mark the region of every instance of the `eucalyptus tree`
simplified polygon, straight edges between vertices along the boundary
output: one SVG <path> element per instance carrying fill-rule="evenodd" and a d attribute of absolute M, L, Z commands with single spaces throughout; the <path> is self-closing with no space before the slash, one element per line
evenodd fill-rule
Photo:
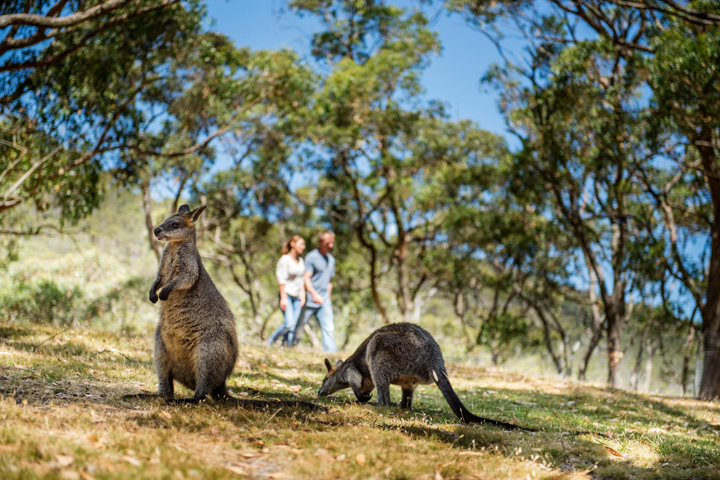
<path fill-rule="evenodd" d="M 34 70 L 39 70 L 58 63 L 74 53 L 106 40 L 108 34 L 119 34 L 125 25 L 141 17 L 148 17 L 159 12 L 163 21 L 184 7 L 179 1 L 167 0 L 163 1 L 111 0 L 88 1 L 70 0 L 9 0 L 0 5 L 0 30 L 5 30 L 0 46 L 0 57 L 4 57 L 0 73 L 16 72 L 10 83 L 4 86 L 6 90 L 0 100 L 0 104 L 15 100 L 23 95 L 22 78 Z"/>
<path fill-rule="evenodd" d="M 141 95 L 165 75 L 163 69 L 178 51 L 200 33 L 204 11 L 198 1 L 169 2 L 109 0 L 93 2 L 63 1 L 17 1 L 3 3 L 0 18 L 4 36 L 0 46 L 3 55 L 0 67 L 0 213 L 5 224 L 9 219 L 5 212 L 29 201 L 40 211 L 52 205 L 60 210 L 61 219 L 74 221 L 88 214 L 99 202 L 102 191 L 101 172 L 114 169 L 119 172 L 131 168 L 118 153 L 134 142 L 134 134 L 146 120 L 140 102 Z"/>
<path fill-rule="evenodd" d="M 456 314 L 469 341 L 467 346 L 484 345 L 490 348 L 495 362 L 514 347 L 537 347 L 540 338 L 559 374 L 567 374 L 570 368 L 569 337 L 557 314 L 563 299 L 572 289 L 568 281 L 571 258 L 566 252 L 568 236 L 530 202 L 514 184 L 518 179 L 514 171 L 515 163 L 508 151 L 482 168 L 463 168 L 455 178 L 447 176 L 444 183 L 447 195 L 453 199 L 445 218 L 442 240 L 435 245 L 426 264 L 437 287 L 452 298 Z"/>
<path fill-rule="evenodd" d="M 637 285 L 637 271 L 631 261 L 632 250 L 642 248 L 646 239 L 635 219 L 636 205 L 645 202 L 644 193 L 633 179 L 633 165 L 652 160 L 657 153 L 638 141 L 648 127 L 647 113 L 638 102 L 639 90 L 645 71 L 640 59 L 620 64 L 616 51 L 605 41 L 584 41 L 567 47 L 540 45 L 530 51 L 532 56 L 525 71 L 511 64 L 490 73 L 487 79 L 502 88 L 502 106 L 510 128 L 522 141 L 523 147 L 516 157 L 516 170 L 528 189 L 535 192 L 538 206 L 547 206 L 547 214 L 553 217 L 573 239 L 587 266 L 588 277 L 594 277 L 603 309 L 608 355 L 608 384 L 618 385 L 618 366 L 623 356 L 622 332 L 632 310 L 631 296 Z M 514 72 L 523 72 L 525 83 L 516 81 Z"/>
<path fill-rule="evenodd" d="M 300 103 L 312 93 L 316 76 L 301 62 L 295 53 L 287 50 L 270 51 L 239 48 L 224 36 L 211 32 L 200 35 L 187 50 L 178 53 L 169 68 L 169 75 L 146 92 L 141 98 L 153 122 L 146 123 L 145 129 L 136 133 L 136 141 L 127 151 L 128 157 L 144 159 L 132 179 L 138 180 L 143 191 L 147 193 L 151 181 L 174 186 L 173 201 L 170 208 L 173 213 L 182 194 L 192 189 L 210 170 L 219 157 L 230 161 L 224 168 L 234 170 L 246 168 L 244 160 L 260 156 L 267 163 L 265 169 L 255 169 L 259 177 L 270 177 L 271 165 L 285 165 L 291 149 L 284 143 L 289 131 L 297 131 L 296 119 L 302 117 Z M 222 142 L 215 142 L 221 148 L 214 148 L 208 143 L 221 136 Z M 154 124 L 162 120 L 161 129 Z M 150 208 L 145 204 L 146 218 Z M 147 232 L 152 239 L 152 227 Z"/>
<path fill-rule="evenodd" d="M 563 25 L 565 30 L 548 33 L 538 2 L 526 0 L 492 3 L 471 0 L 451 2 L 474 18 L 493 19 L 511 12 L 512 19 L 525 18 L 531 27 L 527 32 L 551 45 L 576 43 L 588 28 L 613 46 L 621 63 L 641 57 L 647 64 L 649 74 L 644 80 L 651 93 L 650 103 L 660 131 L 678 144 L 673 151 L 665 151 L 670 162 L 664 165 L 647 163 L 643 181 L 653 198 L 666 226 L 665 241 L 668 246 L 668 267 L 693 299 L 702 315 L 704 362 L 699 396 L 705 400 L 720 396 L 720 222 L 715 221 L 720 214 L 720 183 L 718 179 L 720 92 L 716 79 L 720 41 L 720 6 L 717 2 L 697 1 L 644 0 L 639 2 L 627 2 L 616 0 L 550 0 L 549 4 L 555 7 L 555 25 Z M 708 239 L 705 254 L 698 256 L 692 246 L 703 236 Z M 683 249 L 683 243 L 690 244 L 690 248 Z"/>
<path fill-rule="evenodd" d="M 164 131 L 170 133 L 161 143 L 171 152 L 179 148 L 173 139 L 178 138 L 190 144 L 194 143 L 192 133 L 205 128 L 209 131 L 221 131 L 220 125 L 228 125 L 228 131 L 214 157 L 224 158 L 225 165 L 211 173 L 207 171 L 211 163 L 205 162 L 199 172 L 205 173 L 187 188 L 195 201 L 209 206 L 201 227 L 202 253 L 229 273 L 236 284 L 247 296 L 247 311 L 261 337 L 272 314 L 277 311 L 275 266 L 283 242 L 290 234 L 299 233 L 307 238 L 315 223 L 313 210 L 296 201 L 296 192 L 290 188 L 293 178 L 288 173 L 302 168 L 293 157 L 294 153 L 301 150 L 304 137 L 298 133 L 306 130 L 308 103 L 317 85 L 317 75 L 291 51 L 251 51 L 226 44 L 225 51 L 216 48 L 218 64 L 193 79 L 193 83 L 178 90 L 178 104 L 172 107 L 179 112 Z M 163 159 L 162 150 L 153 154 Z"/>
<path fill-rule="evenodd" d="M 367 254 L 370 290 L 379 315 L 388 323 L 390 316 L 381 296 L 380 277 L 385 267 L 392 268 L 396 277 L 393 288 L 402 317 L 409 322 L 414 312 L 414 299 L 430 278 L 422 260 L 432 242 L 443 229 L 444 214 L 452 197 L 442 191 L 447 174 L 496 156 L 498 139 L 468 122 L 449 122 L 442 106 L 423 99 L 420 75 L 440 48 L 437 35 L 430 30 L 428 20 L 421 12 L 387 5 L 383 2 L 345 0 L 341 1 L 292 1 L 289 6 L 300 14 L 316 15 L 325 29 L 313 35 L 312 46 L 316 59 L 331 69 L 314 100 L 308 138 L 316 147 L 307 160 L 320 174 L 314 202 L 330 213 L 329 221 L 350 226 Z"/>

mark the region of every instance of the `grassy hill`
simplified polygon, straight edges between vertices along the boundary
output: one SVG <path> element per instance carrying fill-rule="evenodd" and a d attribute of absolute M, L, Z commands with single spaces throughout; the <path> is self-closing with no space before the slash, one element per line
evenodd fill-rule
<path fill-rule="evenodd" d="M 677 398 L 642 395 L 584 384 L 462 364 L 449 364 L 450 379 L 466 405 L 475 413 L 540 429 L 540 433 L 508 432 L 492 427 L 459 425 L 436 388 L 428 386 L 418 389 L 414 412 L 352 404 L 346 392 L 333 399 L 313 399 L 331 407 L 329 414 L 283 408 L 252 411 L 213 402 L 198 406 L 170 406 L 161 401 L 122 401 L 123 394 L 156 391 L 156 380 L 151 362 L 152 342 L 147 334 L 126 334 L 78 328 L 26 327 L 0 322 L 0 478 L 127 479 L 181 478 L 214 479 L 253 478 L 287 479 L 293 478 L 482 479 L 538 479 L 629 478 L 720 479 L 720 404 Z M 245 342 L 229 385 L 234 395 L 246 398 L 309 398 L 317 391 L 323 377 L 322 352 L 273 349 Z M 392 390 L 394 400 L 399 400 L 399 390 Z M 180 387 L 179 395 L 192 395 Z M 567 432 L 587 431 L 579 436 Z"/>

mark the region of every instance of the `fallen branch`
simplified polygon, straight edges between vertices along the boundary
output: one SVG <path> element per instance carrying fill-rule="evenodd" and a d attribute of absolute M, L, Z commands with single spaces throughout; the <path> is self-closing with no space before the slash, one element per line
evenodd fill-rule
<path fill-rule="evenodd" d="M 38 348 L 49 341 L 58 336 L 72 329 L 68 328 L 50 337 L 44 341 L 39 344 L 31 346 L 31 349 L 33 352 Z"/>

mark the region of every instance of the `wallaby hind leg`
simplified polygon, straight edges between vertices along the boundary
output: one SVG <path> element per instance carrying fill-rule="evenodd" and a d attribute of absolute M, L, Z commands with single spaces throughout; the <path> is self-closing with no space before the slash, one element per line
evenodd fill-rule
<path fill-rule="evenodd" d="M 219 395 L 227 395 L 226 382 L 226 378 L 228 374 L 228 360 L 230 363 L 230 372 L 232 369 L 233 361 L 223 357 L 223 353 L 211 345 L 204 345 L 198 349 L 197 355 L 195 392 L 193 398 L 198 399 L 203 399 L 211 395 L 214 399 Z"/>
<path fill-rule="evenodd" d="M 411 410 L 412 408 L 412 404 L 414 389 L 408 388 L 402 388 L 402 399 L 400 405 L 401 408 Z"/>
<path fill-rule="evenodd" d="M 174 399 L 174 387 L 173 376 L 170 369 L 170 361 L 166 347 L 161 335 L 159 326 L 155 336 L 154 364 L 158 377 L 158 395 L 168 401 Z"/>
<path fill-rule="evenodd" d="M 377 396 L 378 404 L 382 406 L 388 406 L 392 405 L 390 393 L 390 386 L 389 382 L 383 381 L 379 382 L 375 381 Z"/>
<path fill-rule="evenodd" d="M 159 387 L 158 385 L 159 396 L 163 398 L 168 401 L 172 400 L 174 397 L 174 384 L 172 376 L 169 372 L 158 373 Z"/>

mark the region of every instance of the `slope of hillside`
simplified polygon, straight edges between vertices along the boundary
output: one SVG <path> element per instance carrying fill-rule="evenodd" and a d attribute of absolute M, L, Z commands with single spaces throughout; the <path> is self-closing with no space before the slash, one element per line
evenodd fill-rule
<path fill-rule="evenodd" d="M 94 330 L 20 326 L 2 322 L 0 336 L 0 478 L 124 479 L 129 478 L 264 478 L 513 479 L 647 478 L 720 479 L 720 404 L 640 394 L 460 364 L 448 365 L 452 383 L 467 406 L 477 414 L 538 428 L 540 433 L 506 432 L 492 427 L 459 425 L 436 388 L 420 387 L 414 411 L 354 405 L 346 392 L 333 399 L 314 399 L 331 407 L 330 414 L 282 408 L 255 412 L 213 402 L 198 406 L 172 406 L 160 401 L 121 401 L 122 394 L 155 391 L 156 381 L 152 367 L 152 341 L 148 335 L 125 335 Z M 229 385 L 234 395 L 249 398 L 311 398 L 323 378 L 322 353 L 308 350 L 283 350 L 245 343 Z M 577 436 L 566 433 L 574 431 L 593 432 Z M 180 386 L 179 395 L 192 395 Z"/>

